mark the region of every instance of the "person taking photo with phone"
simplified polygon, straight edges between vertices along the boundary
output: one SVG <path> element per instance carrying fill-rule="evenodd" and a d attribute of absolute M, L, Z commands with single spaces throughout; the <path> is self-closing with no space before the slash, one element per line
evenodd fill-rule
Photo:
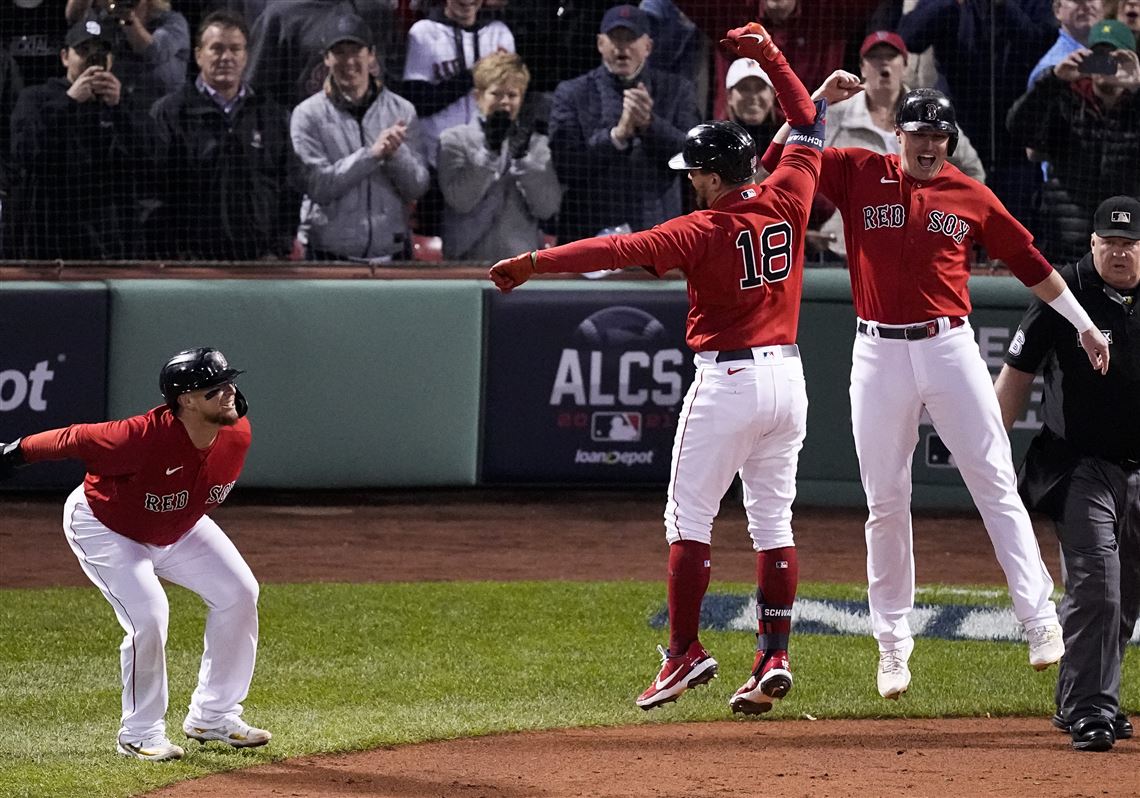
<path fill-rule="evenodd" d="M 1038 246 L 1054 264 L 1075 263 L 1086 253 L 1094 211 L 1104 195 L 1140 195 L 1140 171 L 1136 167 L 1136 154 L 1140 149 L 1140 64 L 1131 30 L 1118 20 L 1101 20 L 1094 26 L 1088 37 L 1089 48 L 1075 49 L 1032 85 L 1008 112 L 1007 125 L 1014 139 L 1025 148 L 1031 161 L 1048 161 L 1042 193 Z"/>
<path fill-rule="evenodd" d="M 13 167 L 12 194 L 4 209 L 5 256 L 20 259 L 119 259 L 131 256 L 129 238 L 134 231 L 127 217 L 137 175 L 137 164 L 145 159 L 148 119 L 143 109 L 127 110 L 121 83 L 113 72 L 114 58 L 106 28 L 94 19 L 74 24 L 67 34 L 59 56 L 66 75 L 26 88 L 19 96 L 11 118 Z"/>

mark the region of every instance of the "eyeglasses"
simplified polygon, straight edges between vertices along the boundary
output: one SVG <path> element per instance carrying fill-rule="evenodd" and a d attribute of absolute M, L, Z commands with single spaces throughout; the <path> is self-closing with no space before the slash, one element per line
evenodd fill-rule
<path fill-rule="evenodd" d="M 214 397 L 223 392 L 226 388 L 231 387 L 234 383 L 226 382 L 211 389 L 205 393 L 203 398 L 208 401 L 213 399 Z"/>

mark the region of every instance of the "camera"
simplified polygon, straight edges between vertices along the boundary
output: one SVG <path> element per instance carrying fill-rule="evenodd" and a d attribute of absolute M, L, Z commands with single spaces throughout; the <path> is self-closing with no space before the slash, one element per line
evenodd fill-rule
<path fill-rule="evenodd" d="M 107 9 L 109 14 L 120 21 L 125 20 L 138 5 L 138 0 L 110 0 Z"/>
<path fill-rule="evenodd" d="M 1095 49 L 1082 60 L 1078 67 L 1078 72 L 1082 74 L 1095 75 L 1115 75 L 1117 68 L 1117 63 L 1110 51 L 1102 49 Z"/>
<path fill-rule="evenodd" d="M 83 69 L 85 70 L 91 67 L 96 66 L 106 70 L 109 66 L 109 61 L 110 51 L 102 47 L 98 47 L 87 53 L 84 57 Z"/>

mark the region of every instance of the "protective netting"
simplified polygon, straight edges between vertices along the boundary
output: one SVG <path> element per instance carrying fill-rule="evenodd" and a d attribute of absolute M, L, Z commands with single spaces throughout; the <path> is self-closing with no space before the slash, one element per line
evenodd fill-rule
<path fill-rule="evenodd" d="M 892 107 L 905 88 L 934 86 L 953 99 L 962 136 L 953 162 L 991 187 L 1056 263 L 1073 260 L 1087 249 L 1092 213 L 1101 199 L 1114 194 L 1140 194 L 1140 76 L 1133 38 L 1140 29 L 1140 0 L 643 0 L 638 8 L 576 0 L 0 0 L 0 189 L 3 260 L 345 260 L 378 262 L 439 258 L 486 261 L 555 242 L 649 227 L 693 207 L 688 185 L 666 165 L 691 125 L 708 118 L 732 118 L 746 125 L 762 152 L 781 121 L 765 76 L 753 63 L 733 65 L 715 43 L 726 29 L 757 18 L 767 26 L 810 91 L 837 67 L 863 73 L 868 91 L 829 117 L 830 144 L 895 149 Z M 843 264 L 842 226 L 826 201 L 816 201 L 808 263 Z"/>

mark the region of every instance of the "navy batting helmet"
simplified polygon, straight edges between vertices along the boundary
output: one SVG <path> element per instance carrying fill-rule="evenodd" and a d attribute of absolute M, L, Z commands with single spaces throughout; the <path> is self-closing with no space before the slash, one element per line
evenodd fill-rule
<path fill-rule="evenodd" d="M 742 183 L 752 179 L 756 170 L 757 160 L 755 143 L 750 134 L 737 123 L 730 121 L 713 121 L 700 124 L 689 130 L 686 136 L 682 152 L 672 157 L 669 162 L 670 169 L 679 170 L 691 170 L 702 169 L 716 173 L 729 183 Z"/>
<path fill-rule="evenodd" d="M 897 110 L 895 122 L 898 128 L 906 132 L 923 131 L 935 131 L 944 133 L 949 136 L 947 155 L 952 156 L 955 150 L 959 136 L 955 112 L 950 100 L 941 92 L 933 89 L 923 88 L 910 91 L 904 95 Z"/>
<path fill-rule="evenodd" d="M 178 396 L 185 393 L 228 383 L 244 372 L 230 367 L 225 355 L 215 348 L 206 347 L 184 350 L 170 358 L 160 372 L 160 390 L 168 406 L 175 408 Z"/>

